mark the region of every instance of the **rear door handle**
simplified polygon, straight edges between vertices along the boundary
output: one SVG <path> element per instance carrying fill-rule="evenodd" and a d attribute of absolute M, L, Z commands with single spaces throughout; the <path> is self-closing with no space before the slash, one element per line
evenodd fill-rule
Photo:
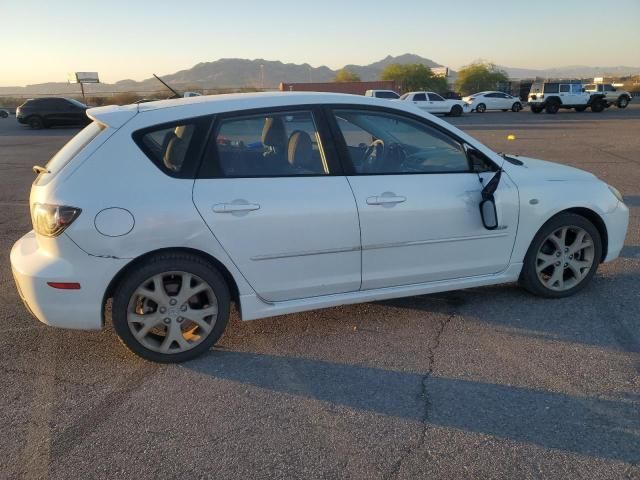
<path fill-rule="evenodd" d="M 245 212 L 252 211 L 260 209 L 260 204 L 244 203 L 222 203 L 220 204 L 215 204 L 212 208 L 215 213 L 224 213 Z"/>
<path fill-rule="evenodd" d="M 365 202 L 370 205 L 385 205 L 402 203 L 406 201 L 406 197 L 402 196 L 390 195 L 381 194 L 383 195 L 368 197 Z"/>

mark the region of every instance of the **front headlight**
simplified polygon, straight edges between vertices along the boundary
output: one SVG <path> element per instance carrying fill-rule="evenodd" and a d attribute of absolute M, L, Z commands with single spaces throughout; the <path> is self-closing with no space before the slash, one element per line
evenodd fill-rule
<path fill-rule="evenodd" d="M 624 202 L 623 196 L 622 195 L 619 190 L 618 190 L 614 187 L 610 185 L 608 185 L 608 187 L 611 192 L 620 202 Z"/>
<path fill-rule="evenodd" d="M 43 204 L 37 203 L 33 205 L 32 214 L 33 229 L 39 234 L 48 237 L 55 237 L 61 234 L 81 213 L 81 209 L 73 207 Z"/>

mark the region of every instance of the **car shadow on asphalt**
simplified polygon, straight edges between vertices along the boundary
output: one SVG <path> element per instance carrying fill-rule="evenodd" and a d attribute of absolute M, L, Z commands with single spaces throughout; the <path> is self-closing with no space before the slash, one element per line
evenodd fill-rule
<path fill-rule="evenodd" d="M 514 284 L 484 287 L 438 294 L 446 301 L 450 296 L 457 305 L 456 312 L 468 319 L 508 329 L 513 334 L 529 337 L 602 347 L 629 353 L 640 353 L 640 337 L 638 333 L 638 321 L 640 313 L 635 286 L 640 278 L 640 273 L 631 272 L 611 276 L 597 274 L 586 288 L 575 295 L 561 299 L 546 299 L 535 296 Z M 399 308 L 407 308 L 429 312 L 434 308 L 430 295 L 424 295 L 383 301 L 378 303 Z M 640 259 L 640 247 L 626 245 L 621 256 Z"/>
<path fill-rule="evenodd" d="M 632 395 L 618 399 L 590 398 L 520 387 L 469 380 L 429 376 L 425 377 L 419 374 L 300 358 L 275 356 L 252 353 L 216 350 L 181 367 L 213 378 L 233 381 L 280 393 L 326 402 L 330 404 L 418 422 L 425 421 L 427 425 L 449 427 L 467 432 L 479 433 L 584 455 L 633 462 L 640 462 L 640 419 L 637 406 Z"/>

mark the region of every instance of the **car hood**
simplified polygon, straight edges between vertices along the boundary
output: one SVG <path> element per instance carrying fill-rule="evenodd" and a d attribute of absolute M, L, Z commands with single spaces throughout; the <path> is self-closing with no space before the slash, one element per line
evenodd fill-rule
<path fill-rule="evenodd" d="M 516 155 L 506 154 L 503 169 L 511 176 L 517 178 L 530 178 L 533 176 L 541 180 L 552 181 L 591 180 L 597 179 L 597 177 L 591 173 L 580 169 L 548 161 Z"/>

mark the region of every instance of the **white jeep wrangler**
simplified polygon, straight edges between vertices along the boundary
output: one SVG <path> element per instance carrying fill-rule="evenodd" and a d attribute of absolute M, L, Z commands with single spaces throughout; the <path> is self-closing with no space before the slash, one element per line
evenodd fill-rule
<path fill-rule="evenodd" d="M 584 86 L 586 92 L 603 94 L 608 105 L 606 106 L 615 105 L 619 108 L 626 108 L 631 100 L 632 98 L 630 92 L 619 90 L 609 83 L 595 83 L 593 84 L 588 84 Z"/>
<path fill-rule="evenodd" d="M 602 93 L 594 92 L 587 92 L 580 81 L 571 80 L 569 81 L 556 81 L 534 82 L 531 87 L 528 97 L 528 102 L 533 113 L 540 113 L 545 109 L 546 113 L 553 114 L 557 113 L 559 109 L 574 109 L 580 113 L 590 107 L 593 112 L 602 112 L 608 105 L 605 97 Z"/>

